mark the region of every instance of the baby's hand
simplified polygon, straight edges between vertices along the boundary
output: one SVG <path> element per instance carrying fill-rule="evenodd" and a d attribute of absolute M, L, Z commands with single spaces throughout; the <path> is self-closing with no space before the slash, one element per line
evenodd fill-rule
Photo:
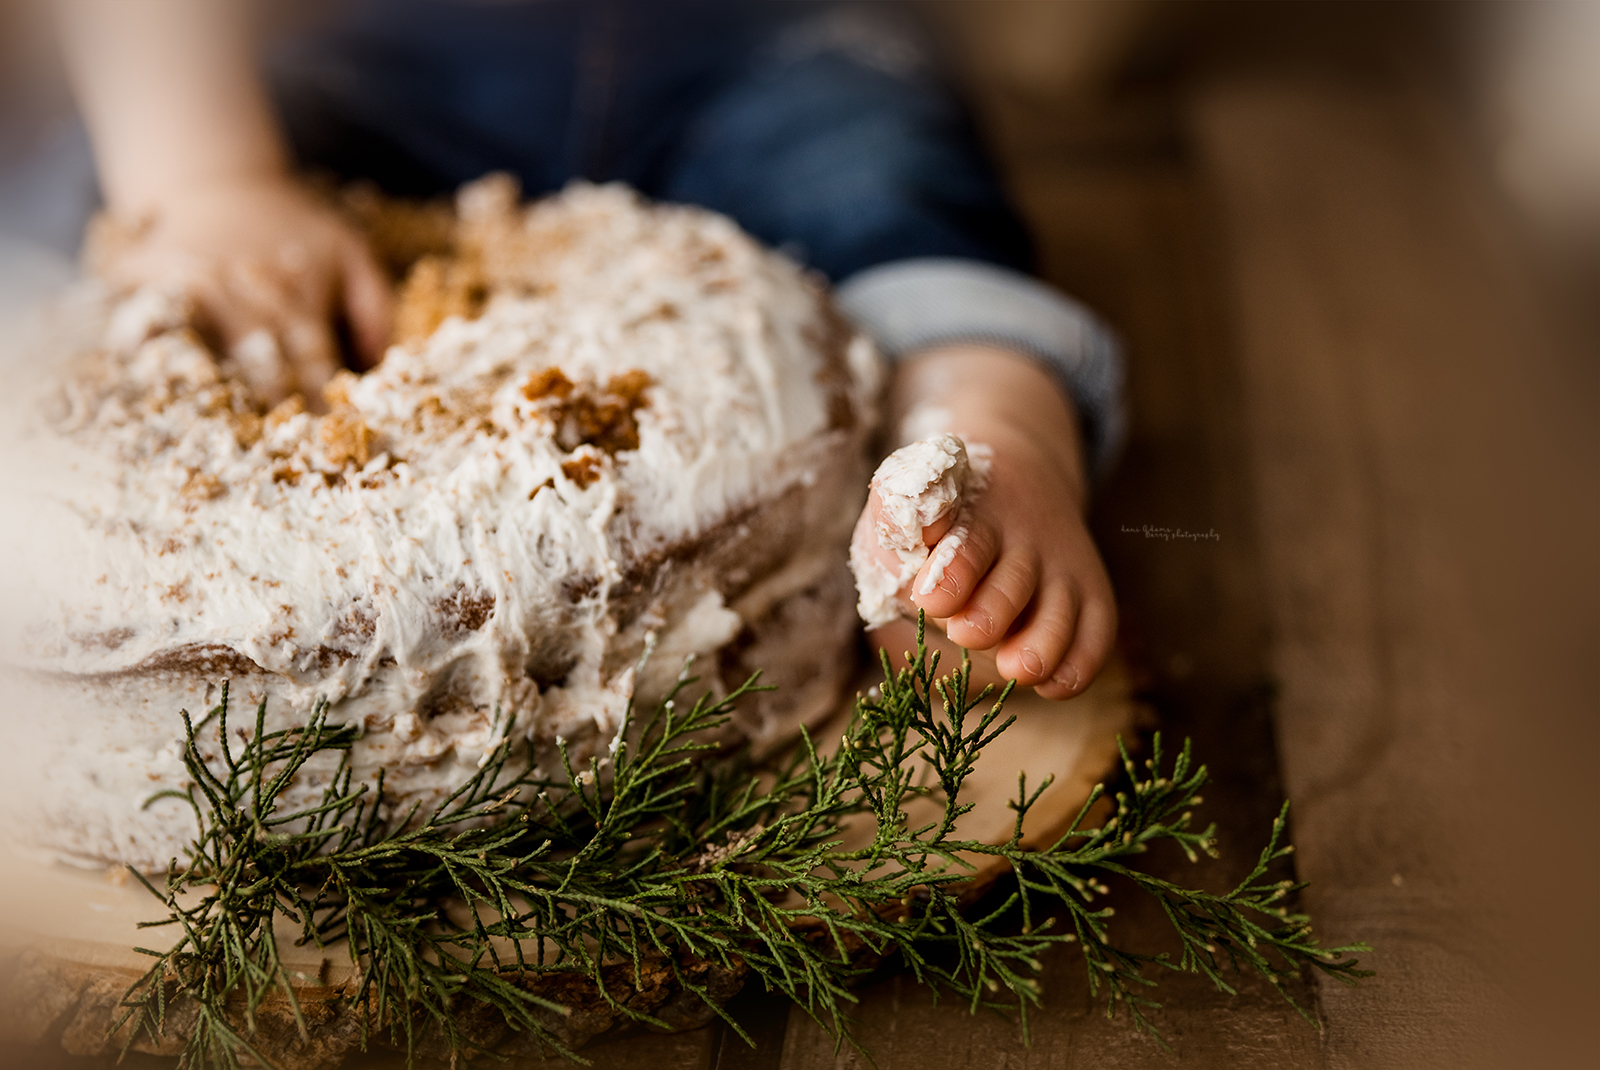
<path fill-rule="evenodd" d="M 918 521 L 927 556 L 908 580 L 899 565 L 908 556 L 883 547 L 882 533 L 906 527 L 904 505 L 889 488 L 875 486 L 857 529 L 853 553 L 858 561 L 872 560 L 900 583 L 895 596 L 942 625 L 951 642 L 974 651 L 993 651 L 997 672 L 1054 699 L 1068 698 L 1086 688 L 1107 660 L 1116 637 L 1117 613 L 1109 579 L 1083 519 L 1084 485 L 1075 420 L 1059 388 L 1031 359 L 987 348 L 961 347 L 933 352 L 902 368 L 893 400 L 913 424 L 927 419 L 930 410 L 966 441 L 974 469 L 951 508 L 931 508 Z M 893 626 L 876 631 L 873 638 L 899 652 L 908 638 Z"/>
<path fill-rule="evenodd" d="M 390 332 L 391 298 L 389 284 L 363 239 L 331 209 L 319 203 L 286 178 L 217 183 L 170 196 L 141 225 L 117 228 L 90 253 L 95 270 L 115 285 L 128 287 L 154 283 L 182 288 L 195 300 L 204 325 L 259 398 L 271 404 L 297 391 L 316 403 L 323 385 L 341 365 L 334 322 L 342 314 L 350 329 L 358 360 L 366 367 L 380 359 Z"/>

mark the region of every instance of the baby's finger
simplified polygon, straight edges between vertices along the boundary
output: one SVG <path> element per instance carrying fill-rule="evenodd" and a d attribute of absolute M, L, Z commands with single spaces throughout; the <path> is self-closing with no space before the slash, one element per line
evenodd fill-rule
<path fill-rule="evenodd" d="M 1032 599 L 1037 588 L 1039 565 L 1037 558 L 1021 553 L 1003 554 L 983 579 L 963 609 L 946 622 L 946 632 L 952 641 L 971 650 L 985 650 L 995 646 L 1007 635 L 1013 624 Z"/>
<path fill-rule="evenodd" d="M 879 489 L 873 485 L 869 490 L 866 512 L 871 519 L 874 529 L 874 540 L 878 528 L 884 528 L 893 533 L 902 533 L 899 523 L 884 516 L 884 505 Z M 920 529 L 920 538 L 925 546 L 931 547 L 941 539 L 951 528 L 954 523 L 957 511 L 954 507 L 947 512 Z M 893 552 L 885 549 L 885 553 L 891 556 Z M 909 532 L 902 532 L 909 539 Z"/>
<path fill-rule="evenodd" d="M 1083 691 L 1105 665 L 1114 646 L 1117 628 L 1117 616 L 1114 603 L 1108 599 L 1090 598 L 1079 612 L 1071 648 L 1046 683 L 1035 688 L 1042 697 L 1053 699 L 1067 699 Z"/>
<path fill-rule="evenodd" d="M 290 367 L 284 357 L 276 335 L 265 327 L 259 327 L 247 331 L 226 348 L 241 379 L 257 399 L 269 406 L 275 405 L 294 392 L 294 384 Z"/>
<path fill-rule="evenodd" d="M 352 239 L 343 252 L 341 294 L 344 311 L 355 344 L 358 367 L 370 368 L 381 360 L 391 337 L 393 318 L 393 296 L 389 282 L 364 242 Z"/>
<path fill-rule="evenodd" d="M 280 328 L 280 336 L 297 388 L 307 400 L 315 405 L 323 398 L 323 387 L 339 368 L 337 341 L 328 323 L 323 318 L 303 315 L 294 315 L 286 320 Z"/>
<path fill-rule="evenodd" d="M 207 304 L 226 351 L 232 357 L 253 393 L 270 406 L 295 392 L 308 390 L 302 372 L 309 370 L 317 343 L 304 327 L 289 328 L 303 317 L 296 308 L 298 296 L 292 280 L 252 262 L 233 263 L 219 274 L 219 283 Z M 307 377 L 317 386 L 327 377 L 313 374 Z M 316 403 L 321 394 L 307 393 L 307 400 Z"/>
<path fill-rule="evenodd" d="M 999 539 L 993 527 L 983 520 L 964 520 L 935 543 L 928 559 L 912 582 L 912 602 L 935 618 L 949 617 L 962 610 L 998 557 Z"/>
<path fill-rule="evenodd" d="M 263 264 L 251 258 L 228 262 L 219 269 L 217 275 L 226 299 L 242 311 L 247 310 L 259 321 L 277 320 L 288 310 L 301 303 L 296 277 L 273 265 Z"/>
<path fill-rule="evenodd" d="M 957 511 L 953 509 L 949 513 L 937 519 L 922 529 L 923 544 L 931 549 L 953 528 L 956 520 Z"/>
<path fill-rule="evenodd" d="M 200 328 L 219 353 L 230 359 L 237 373 L 254 396 L 268 405 L 276 404 L 294 391 L 293 377 L 286 361 L 269 313 L 252 302 L 242 299 L 211 272 L 194 275 L 187 281 L 185 289 L 195 303 Z"/>
<path fill-rule="evenodd" d="M 858 519 L 852 535 L 851 561 L 859 559 L 871 562 L 889 576 L 898 576 L 901 566 L 900 560 L 894 551 L 883 546 L 879 541 L 876 526 L 877 491 L 870 491 L 868 505 Z"/>
<path fill-rule="evenodd" d="M 1065 656 L 1072 642 L 1075 624 L 1079 616 L 1080 597 L 1072 583 L 1058 582 L 1042 585 L 1016 633 L 1002 643 L 997 652 L 997 667 L 1006 678 L 1014 678 L 1025 687 L 1046 682 Z"/>

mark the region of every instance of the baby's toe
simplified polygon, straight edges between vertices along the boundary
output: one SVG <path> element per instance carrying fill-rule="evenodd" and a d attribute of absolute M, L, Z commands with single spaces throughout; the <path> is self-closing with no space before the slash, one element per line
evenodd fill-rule
<path fill-rule="evenodd" d="M 911 584 L 911 601 L 931 617 L 940 618 L 953 616 L 964 608 L 999 556 L 1000 538 L 986 521 L 964 519 L 934 544 L 926 561 Z"/>
<path fill-rule="evenodd" d="M 876 497 L 875 493 L 869 496 L 869 504 L 858 519 L 852 535 L 852 560 L 859 559 L 870 562 L 892 577 L 900 571 L 900 561 L 894 550 L 882 545 L 878 537 L 875 525 L 877 521 Z"/>
<path fill-rule="evenodd" d="M 1079 616 L 1079 599 L 1071 584 L 1060 583 L 1043 587 L 1025 615 L 1017 632 L 1003 643 L 997 653 L 997 664 L 1001 673 L 1026 687 L 1046 683 L 1065 657 L 1072 643 L 1074 626 Z"/>
<path fill-rule="evenodd" d="M 874 486 L 869 489 L 866 514 L 870 519 L 875 539 L 887 538 L 890 545 L 908 549 L 919 543 L 930 548 L 951 529 L 957 512 L 953 506 L 924 526 L 915 526 L 916 517 L 912 517 L 913 526 L 909 528 L 903 526 L 907 518 L 888 509 L 878 488 Z M 892 552 L 885 546 L 885 552 Z"/>
<path fill-rule="evenodd" d="M 1117 615 L 1114 602 L 1108 599 L 1092 598 L 1085 602 L 1078 613 L 1070 647 L 1047 681 L 1035 688 L 1041 696 L 1051 699 L 1067 699 L 1083 691 L 1104 666 L 1114 647 L 1117 629 Z"/>
<path fill-rule="evenodd" d="M 1038 560 L 1030 555 L 1018 553 L 1002 556 L 989 571 L 960 612 L 952 615 L 946 624 L 946 633 L 955 642 L 968 649 L 981 650 L 992 648 L 1002 640 L 1034 596 L 1039 574 Z"/>

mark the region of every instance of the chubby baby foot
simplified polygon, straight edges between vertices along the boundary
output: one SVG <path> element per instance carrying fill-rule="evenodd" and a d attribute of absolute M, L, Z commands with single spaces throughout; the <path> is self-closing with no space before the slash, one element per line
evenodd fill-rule
<path fill-rule="evenodd" d="M 851 553 L 864 617 L 879 642 L 900 649 L 910 637 L 893 623 L 922 610 L 944 629 L 950 641 L 970 650 L 990 652 L 998 675 L 1035 688 L 1046 698 L 1068 698 L 1084 689 L 1103 666 L 1115 640 L 1116 612 L 1109 581 L 1084 523 L 1072 478 L 1024 437 L 996 427 L 990 443 L 969 445 L 955 435 L 939 434 L 897 450 L 875 473 L 867 507 L 857 525 Z"/>

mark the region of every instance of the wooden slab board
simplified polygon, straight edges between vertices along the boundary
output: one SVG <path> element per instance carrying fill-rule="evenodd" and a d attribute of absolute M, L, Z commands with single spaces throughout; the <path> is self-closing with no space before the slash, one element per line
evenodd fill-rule
<path fill-rule="evenodd" d="M 150 964 L 135 946 L 160 946 L 166 930 L 137 927 L 165 916 L 158 901 L 124 870 L 83 870 L 8 847 L 0 858 L 0 1052 L 55 1044 L 74 1055 L 113 1055 L 123 1042 L 111 1033 L 123 992 Z M 1034 786 L 1053 776 L 1025 828 L 1025 843 L 1055 840 L 1073 819 L 1094 786 L 1117 769 L 1117 736 L 1128 736 L 1142 721 L 1123 663 L 1115 661 L 1085 694 L 1067 703 L 1049 702 L 1020 689 L 1006 705 L 1018 722 L 985 750 L 963 796 L 976 806 L 958 825 L 958 836 L 998 843 L 1011 835 L 1019 772 Z M 296 946 L 286 930 L 280 943 L 285 966 L 298 978 L 297 993 L 311 1023 L 311 1042 L 297 1040 L 287 1007 L 266 1006 L 257 1024 L 284 1070 L 332 1070 L 359 1046 L 360 1021 L 340 1000 L 354 972 L 346 954 Z M 566 980 L 538 993 L 574 1008 L 574 1014 L 550 1021 L 564 1041 L 574 1046 L 624 1030 L 631 1025 L 589 988 L 584 992 Z M 666 968 L 631 987 L 639 1007 L 683 1030 L 704 1025 L 713 1015 L 697 997 L 679 990 Z M 699 982 L 724 1003 L 738 991 L 744 979 L 707 965 Z M 180 1014 L 163 1044 L 136 1043 L 135 1050 L 175 1055 L 187 1031 Z M 851 711 L 847 706 L 816 737 L 837 742 Z M 515 1062 L 539 1054 L 509 1039 L 498 1048 Z M 998 867 L 974 873 L 974 884 L 986 884 L 1001 875 Z M 877 678 L 863 675 L 863 690 Z"/>

